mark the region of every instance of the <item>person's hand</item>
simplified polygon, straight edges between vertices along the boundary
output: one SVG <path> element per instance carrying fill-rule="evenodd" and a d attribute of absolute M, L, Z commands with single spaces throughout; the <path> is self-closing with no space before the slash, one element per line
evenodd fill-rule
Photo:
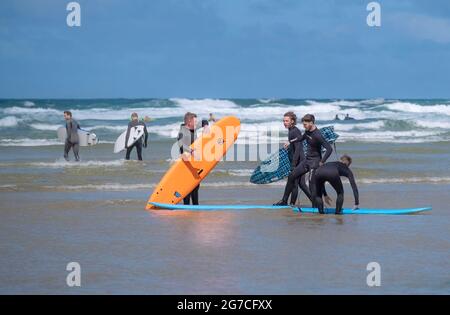
<path fill-rule="evenodd" d="M 353 210 L 358 210 L 359 209 L 359 205 L 354 205 Z"/>
<path fill-rule="evenodd" d="M 147 144 L 146 141 L 143 145 L 144 148 L 147 148 Z"/>
<path fill-rule="evenodd" d="M 323 161 L 319 162 L 319 167 L 323 166 L 325 164 L 322 162 Z"/>
<path fill-rule="evenodd" d="M 189 161 L 191 157 L 191 153 L 187 152 L 183 152 L 181 156 L 182 160 L 187 161 Z"/>
<path fill-rule="evenodd" d="M 329 196 L 324 196 L 324 200 L 327 205 L 330 206 L 331 206 L 333 201 L 331 197 Z"/>
<path fill-rule="evenodd" d="M 289 147 L 290 143 L 289 142 L 285 142 L 284 144 L 284 148 L 287 149 Z"/>

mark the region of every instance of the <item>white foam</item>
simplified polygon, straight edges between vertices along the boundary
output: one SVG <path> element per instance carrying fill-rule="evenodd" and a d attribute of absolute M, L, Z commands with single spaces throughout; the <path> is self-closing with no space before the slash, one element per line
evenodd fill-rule
<path fill-rule="evenodd" d="M 409 183 L 446 183 L 450 182 L 450 177 L 411 177 L 407 178 L 365 178 L 357 179 L 358 183 L 367 184 L 383 184 L 388 183 L 386 184 L 393 183 L 391 184 L 402 183 L 406 184 Z"/>
<path fill-rule="evenodd" d="M 35 106 L 35 103 L 31 101 L 24 101 L 23 104 L 23 106 L 27 107 L 31 107 Z"/>
<path fill-rule="evenodd" d="M 31 127 L 34 129 L 48 131 L 56 131 L 59 127 L 63 126 L 61 124 L 57 125 L 50 124 L 38 123 L 33 123 L 35 124 L 30 124 L 30 128 Z"/>
<path fill-rule="evenodd" d="M 15 116 L 6 116 L 8 117 L 1 118 L 0 121 L 0 127 L 13 127 L 18 125 L 19 121 Z"/>
<path fill-rule="evenodd" d="M 93 167 L 97 168 L 98 167 L 119 167 L 124 166 L 125 160 L 102 161 L 97 161 L 95 160 L 91 161 L 71 162 L 63 160 L 57 160 L 54 162 L 33 162 L 26 165 L 35 167 L 52 168 L 76 168 Z"/>
<path fill-rule="evenodd" d="M 22 138 L 18 139 L 0 139 L 0 146 L 26 146 L 24 147 L 33 146 L 46 146 L 61 145 L 62 143 L 57 139 L 35 139 L 25 138 Z"/>
<path fill-rule="evenodd" d="M 146 189 L 144 190 L 152 189 L 156 184 L 131 184 L 109 183 L 105 184 L 97 184 L 75 185 L 71 185 L 49 186 L 44 186 L 44 188 L 51 190 L 65 190 L 82 191 L 87 190 L 108 191 L 128 191 L 139 190 Z"/>
<path fill-rule="evenodd" d="M 30 116 L 38 114 L 55 115 L 60 115 L 62 118 L 63 112 L 55 109 L 49 108 L 33 108 L 23 107 L 13 106 L 15 107 L 10 107 L 3 109 L 3 112 L 7 114 L 16 115 L 30 115 Z"/>
<path fill-rule="evenodd" d="M 396 103 L 382 105 L 391 110 L 403 112 L 418 113 L 428 113 L 439 114 L 450 115 L 450 105 L 439 104 L 435 105 L 420 105 L 412 103 L 406 102 L 394 102 Z"/>
<path fill-rule="evenodd" d="M 446 129 L 450 129 L 450 121 L 439 121 L 433 120 L 435 121 L 429 121 L 419 120 L 415 122 L 416 125 L 423 128 L 433 128 Z"/>
<path fill-rule="evenodd" d="M 335 131 L 341 131 L 362 130 L 377 130 L 383 128 L 385 125 L 384 121 L 379 120 L 381 121 L 377 121 L 365 123 L 356 123 L 352 124 L 346 123 L 348 124 L 337 122 L 333 124 L 334 126 Z"/>

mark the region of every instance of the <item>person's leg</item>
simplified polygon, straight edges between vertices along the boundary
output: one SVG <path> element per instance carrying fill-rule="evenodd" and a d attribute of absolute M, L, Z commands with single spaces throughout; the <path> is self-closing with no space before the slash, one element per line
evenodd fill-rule
<path fill-rule="evenodd" d="M 199 203 L 199 189 L 200 185 L 199 185 L 195 188 L 194 189 L 191 194 L 192 202 L 193 205 L 198 205 Z"/>
<path fill-rule="evenodd" d="M 295 185 L 299 186 L 297 180 L 304 174 L 308 172 L 308 166 L 306 163 L 302 162 L 297 166 L 294 169 L 288 177 L 285 189 L 282 200 L 279 203 L 287 204 L 288 199 L 291 194 L 293 190 Z"/>
<path fill-rule="evenodd" d="M 309 188 L 306 183 L 306 174 L 302 175 L 299 181 L 299 186 L 300 188 L 305 194 L 310 201 L 312 201 L 311 193 Z"/>
<path fill-rule="evenodd" d="M 134 146 L 134 143 L 133 145 L 128 147 L 126 152 L 126 156 L 125 158 L 126 160 L 130 160 L 130 155 L 132 150 Z"/>
<path fill-rule="evenodd" d="M 324 213 L 323 196 L 323 191 L 325 183 L 325 182 L 326 181 L 319 177 L 316 177 L 315 182 L 316 187 L 315 190 L 316 194 L 315 198 L 315 205 L 318 209 L 319 213 L 323 214 Z"/>
<path fill-rule="evenodd" d="M 336 201 L 336 214 L 342 214 L 342 210 L 344 199 L 344 191 L 342 182 L 340 178 L 341 177 L 337 177 L 330 181 L 329 181 L 331 185 L 335 190 L 337 194 Z"/>
<path fill-rule="evenodd" d="M 75 158 L 75 159 L 77 162 L 80 161 L 79 152 L 79 143 L 75 143 L 72 148 Z"/>
<path fill-rule="evenodd" d="M 294 185 L 294 186 L 291 193 L 291 199 L 290 203 L 291 205 L 295 205 L 297 201 L 299 191 L 298 188 L 298 179 L 296 179 Z"/>
<path fill-rule="evenodd" d="M 138 160 L 141 161 L 142 161 L 142 143 L 139 141 L 138 140 L 135 144 L 137 151 Z"/>
<path fill-rule="evenodd" d="M 69 153 L 71 147 L 71 143 L 67 140 L 65 141 L 64 152 L 64 159 L 67 161 L 69 161 L 68 153 Z"/>
<path fill-rule="evenodd" d="M 188 205 L 190 204 L 191 194 L 188 194 L 187 196 L 183 198 L 183 203 L 184 205 Z"/>
<path fill-rule="evenodd" d="M 317 189 L 316 180 L 316 173 L 315 175 L 316 169 L 311 169 L 309 176 L 310 177 L 309 184 L 309 185 L 311 196 L 312 207 L 317 208 L 316 199 L 317 194 L 316 187 Z"/>

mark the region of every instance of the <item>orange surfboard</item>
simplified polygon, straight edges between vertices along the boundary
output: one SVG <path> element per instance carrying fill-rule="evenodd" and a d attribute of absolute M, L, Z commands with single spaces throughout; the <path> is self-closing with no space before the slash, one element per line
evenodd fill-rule
<path fill-rule="evenodd" d="M 211 126 L 209 133 L 201 135 L 191 146 L 194 154 L 190 155 L 180 156 L 167 172 L 156 187 L 149 199 L 146 207 L 147 210 L 156 209 L 149 202 L 153 202 L 169 204 L 177 204 L 186 196 L 202 181 L 224 156 L 229 148 L 233 145 L 237 138 L 240 130 L 240 120 L 232 115 L 221 119 Z"/>

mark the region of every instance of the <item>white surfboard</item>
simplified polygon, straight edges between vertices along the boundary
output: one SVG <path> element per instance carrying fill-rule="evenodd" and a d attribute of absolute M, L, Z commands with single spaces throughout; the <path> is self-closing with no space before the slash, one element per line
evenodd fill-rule
<path fill-rule="evenodd" d="M 81 129 L 78 129 L 79 145 L 82 146 L 92 146 L 97 144 L 98 140 L 97 136 L 93 133 L 89 131 Z M 67 137 L 67 132 L 65 127 L 63 126 L 62 126 L 57 129 L 57 135 L 59 140 L 64 143 Z"/>
<path fill-rule="evenodd" d="M 133 127 L 130 129 L 130 133 L 128 139 L 128 146 L 132 145 L 141 138 L 144 134 L 144 127 L 143 125 L 140 125 Z M 125 143 L 127 131 L 126 129 L 117 139 L 114 146 L 114 153 L 118 153 L 126 149 L 125 147 Z"/>

